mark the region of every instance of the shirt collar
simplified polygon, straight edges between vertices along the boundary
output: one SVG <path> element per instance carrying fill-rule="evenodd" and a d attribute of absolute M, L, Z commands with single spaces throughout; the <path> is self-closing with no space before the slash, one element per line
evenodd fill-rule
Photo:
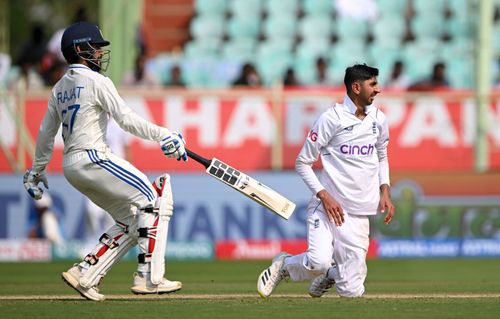
<path fill-rule="evenodd" d="M 78 64 L 78 63 L 76 64 L 71 64 L 69 67 L 69 69 L 73 69 L 82 68 L 90 70 L 91 69 L 87 66 L 83 64 Z"/>
<path fill-rule="evenodd" d="M 343 102 L 344 108 L 345 110 L 354 115 L 357 109 L 357 107 L 347 94 L 345 96 Z M 368 114 L 375 106 L 372 104 L 365 107 L 365 114 Z"/>

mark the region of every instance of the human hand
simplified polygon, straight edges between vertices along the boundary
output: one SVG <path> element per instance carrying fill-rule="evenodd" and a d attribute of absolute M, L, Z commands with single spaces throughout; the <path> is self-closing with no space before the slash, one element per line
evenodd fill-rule
<path fill-rule="evenodd" d="M 344 213 L 342 208 L 340 204 L 332 197 L 330 195 L 326 190 L 322 190 L 315 195 L 320 199 L 323 205 L 325 211 L 330 221 L 334 222 L 337 226 L 341 226 L 344 222 Z"/>
<path fill-rule="evenodd" d="M 23 177 L 23 184 L 26 190 L 30 196 L 36 200 L 41 199 L 43 194 L 43 189 L 37 185 L 42 182 L 46 189 L 48 189 L 48 181 L 44 172 L 36 172 L 29 168 L 25 173 Z"/>
<path fill-rule="evenodd" d="M 388 186 L 383 187 L 387 185 L 382 185 L 381 190 L 381 195 L 379 205 L 379 209 L 381 213 L 386 213 L 386 215 L 384 219 L 384 222 L 386 225 L 390 223 L 393 217 L 395 211 L 395 207 L 392 202 L 390 195 L 390 191 Z"/>
<path fill-rule="evenodd" d="M 185 147 L 186 142 L 185 141 L 180 133 L 173 132 L 170 134 L 165 136 L 160 142 L 160 146 L 164 155 L 170 158 L 173 157 L 177 159 L 178 161 L 182 159 L 183 161 L 187 161 L 188 159 Z"/>

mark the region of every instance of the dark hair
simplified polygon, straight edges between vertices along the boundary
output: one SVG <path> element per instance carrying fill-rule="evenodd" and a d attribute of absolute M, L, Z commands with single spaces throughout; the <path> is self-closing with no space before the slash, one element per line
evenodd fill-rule
<path fill-rule="evenodd" d="M 379 75 L 379 71 L 377 68 L 371 67 L 365 64 L 357 64 L 346 68 L 345 72 L 344 83 L 347 90 L 350 91 L 351 86 L 354 82 L 359 81 L 363 81 L 368 80 Z"/>

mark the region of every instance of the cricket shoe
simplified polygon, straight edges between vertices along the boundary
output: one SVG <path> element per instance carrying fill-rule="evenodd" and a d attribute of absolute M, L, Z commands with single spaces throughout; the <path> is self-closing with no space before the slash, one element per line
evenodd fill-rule
<path fill-rule="evenodd" d="M 178 281 L 170 281 L 164 278 L 161 280 L 160 284 L 156 285 L 151 282 L 149 273 L 144 276 L 135 272 L 134 277 L 134 284 L 131 288 L 131 291 L 135 294 L 160 294 L 171 293 L 180 290 L 182 287 L 182 283 Z"/>
<path fill-rule="evenodd" d="M 79 284 L 79 280 L 82 274 L 77 263 L 74 266 L 67 271 L 62 273 L 62 279 L 70 286 L 80 293 L 84 298 L 95 301 L 101 301 L 105 299 L 104 295 L 99 293 L 98 287 L 93 287 L 87 288 L 83 287 Z"/>
<path fill-rule="evenodd" d="M 264 270 L 259 276 L 257 286 L 257 290 L 260 296 L 264 298 L 269 297 L 280 282 L 284 279 L 288 278 L 289 276 L 288 272 L 284 268 L 285 263 L 285 259 L 291 256 L 290 254 L 283 252 L 274 257 L 271 266 Z"/>
<path fill-rule="evenodd" d="M 319 298 L 331 289 L 335 283 L 335 281 L 329 278 L 325 275 L 321 275 L 312 280 L 309 289 L 309 295 L 314 298 Z"/>

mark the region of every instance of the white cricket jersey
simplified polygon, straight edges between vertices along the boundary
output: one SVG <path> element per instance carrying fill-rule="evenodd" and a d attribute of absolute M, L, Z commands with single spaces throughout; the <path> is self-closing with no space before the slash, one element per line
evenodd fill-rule
<path fill-rule="evenodd" d="M 338 202 L 347 213 L 359 215 L 371 215 L 376 214 L 380 198 L 379 186 L 383 184 L 389 184 L 389 171 L 387 153 L 387 147 L 389 140 L 389 133 L 386 118 L 382 111 L 372 105 L 366 107 L 366 116 L 362 121 L 355 116 L 356 107 L 347 95 L 342 104 L 336 104 L 323 113 L 315 122 L 296 160 L 296 170 L 313 193 L 315 195 L 324 188 Z M 320 155 L 324 169 L 318 178 L 311 167 L 317 160 Z M 312 201 L 321 202 L 314 195 Z"/>
<path fill-rule="evenodd" d="M 38 132 L 35 156 L 32 168 L 36 171 L 43 171 L 52 155 L 54 142 L 54 138 L 62 123 L 62 135 L 64 142 L 64 154 L 91 149 L 99 151 L 106 151 L 106 132 L 108 120 L 108 113 L 118 124 L 124 130 L 144 139 L 158 142 L 166 135 L 171 132 L 167 129 L 153 124 L 142 118 L 126 105 L 110 79 L 82 64 L 71 64 L 64 75 L 53 88 L 48 104 L 48 108 Z"/>

